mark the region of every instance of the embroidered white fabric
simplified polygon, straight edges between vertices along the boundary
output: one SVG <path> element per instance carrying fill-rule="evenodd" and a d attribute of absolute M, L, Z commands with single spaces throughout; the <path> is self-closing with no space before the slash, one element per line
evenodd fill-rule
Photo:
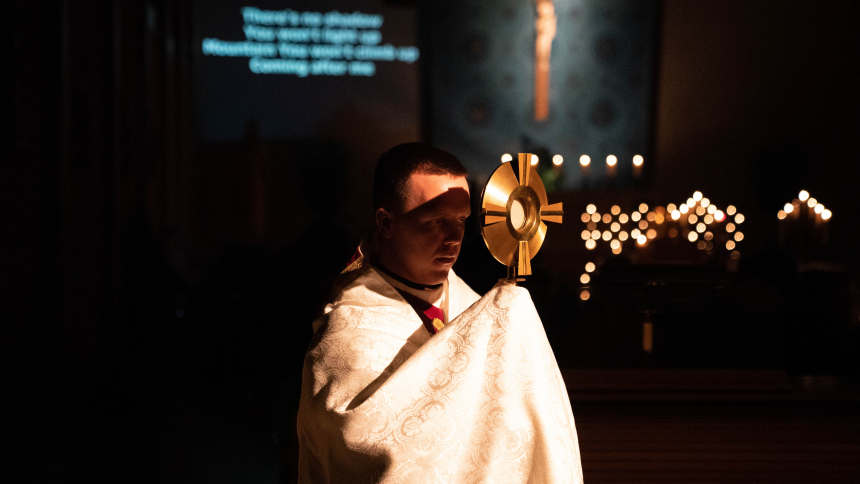
<path fill-rule="evenodd" d="M 338 483 L 582 483 L 582 474 L 578 443 L 569 399 L 552 351 L 527 289 L 514 286 L 497 287 L 481 298 L 452 272 L 449 277 L 451 322 L 431 338 L 412 307 L 368 265 L 353 274 L 346 286 L 325 309 L 325 314 L 314 323 L 315 335 L 305 359 L 302 394 L 297 421 L 300 442 L 299 483 Z"/>

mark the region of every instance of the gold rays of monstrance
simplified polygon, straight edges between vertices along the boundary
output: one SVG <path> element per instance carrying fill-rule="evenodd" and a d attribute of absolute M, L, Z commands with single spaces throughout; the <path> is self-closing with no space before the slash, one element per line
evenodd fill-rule
<path fill-rule="evenodd" d="M 481 229 L 484 240 L 491 254 L 500 262 L 508 267 L 508 280 L 515 282 L 518 276 L 531 274 L 531 260 L 540 249 L 546 236 L 547 227 L 545 222 L 561 223 L 563 214 L 562 203 L 548 204 L 545 188 L 540 177 L 535 170 L 531 162 L 533 155 L 529 153 L 519 153 L 516 168 L 511 161 L 503 163 L 493 172 L 481 196 Z"/>

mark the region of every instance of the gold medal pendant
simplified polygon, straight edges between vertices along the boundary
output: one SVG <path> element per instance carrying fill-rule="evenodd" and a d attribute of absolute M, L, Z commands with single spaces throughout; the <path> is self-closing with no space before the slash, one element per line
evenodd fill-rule
<path fill-rule="evenodd" d="M 443 328 L 444 327 L 444 323 L 439 319 L 435 317 L 432 321 L 433 328 L 434 327 L 437 331 L 437 332 Z"/>

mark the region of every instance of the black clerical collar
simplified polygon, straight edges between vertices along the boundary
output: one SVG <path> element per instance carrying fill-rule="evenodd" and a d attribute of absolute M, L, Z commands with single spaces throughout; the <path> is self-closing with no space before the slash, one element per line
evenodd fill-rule
<path fill-rule="evenodd" d="M 418 290 L 434 290 L 438 289 L 442 287 L 443 283 L 432 285 L 426 285 L 414 282 L 396 274 L 392 271 L 384 266 L 378 259 L 374 264 L 387 275 L 399 282 L 410 288 Z"/>

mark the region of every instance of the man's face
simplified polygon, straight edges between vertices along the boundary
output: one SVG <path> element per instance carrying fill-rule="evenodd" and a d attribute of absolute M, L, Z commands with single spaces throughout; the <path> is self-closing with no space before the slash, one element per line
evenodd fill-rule
<path fill-rule="evenodd" d="M 458 258 L 464 233 L 465 220 L 471 213 L 468 183 L 464 177 L 415 173 L 410 177 L 403 214 L 393 215 L 381 208 L 377 210 L 377 224 L 381 236 L 380 253 L 381 262 L 392 271 L 412 281 L 423 284 L 437 284 L 446 280 L 449 271 Z"/>

